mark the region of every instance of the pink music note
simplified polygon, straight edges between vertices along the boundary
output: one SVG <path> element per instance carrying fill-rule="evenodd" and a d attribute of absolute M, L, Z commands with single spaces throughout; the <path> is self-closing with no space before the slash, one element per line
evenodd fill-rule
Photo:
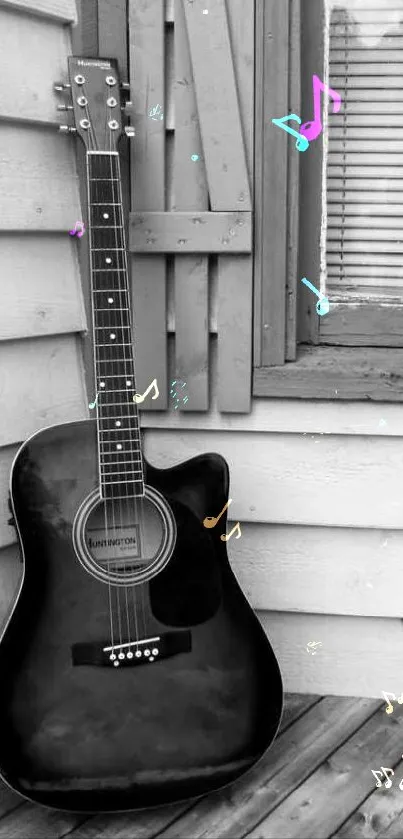
<path fill-rule="evenodd" d="M 314 117 L 313 121 L 309 121 L 301 125 L 300 132 L 307 140 L 311 141 L 316 139 L 322 131 L 321 112 L 321 91 L 327 94 L 333 101 L 333 113 L 338 113 L 341 106 L 341 97 L 339 93 L 329 87 L 320 80 L 318 76 L 313 75 L 312 79 L 313 87 L 314 113 Z"/>

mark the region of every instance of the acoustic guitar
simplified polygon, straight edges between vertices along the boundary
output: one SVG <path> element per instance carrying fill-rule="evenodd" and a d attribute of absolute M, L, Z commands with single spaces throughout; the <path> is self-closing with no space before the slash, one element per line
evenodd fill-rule
<path fill-rule="evenodd" d="M 34 434 L 20 448 L 11 469 L 10 505 L 22 552 L 23 577 L 0 644 L 0 774 L 7 784 L 24 796 L 48 807 L 87 812 L 134 810 L 199 796 L 232 782 L 256 762 L 272 741 L 279 725 L 282 705 L 282 684 L 278 664 L 263 629 L 239 587 L 227 560 L 225 511 L 216 527 L 210 525 L 228 501 L 229 471 L 220 454 L 202 454 L 169 469 L 157 469 L 147 462 L 142 451 L 136 394 L 118 143 L 122 130 L 121 88 L 115 60 L 68 58 L 75 130 L 85 143 L 88 185 L 88 225 L 92 294 L 96 405 L 92 419 L 51 426 Z"/>

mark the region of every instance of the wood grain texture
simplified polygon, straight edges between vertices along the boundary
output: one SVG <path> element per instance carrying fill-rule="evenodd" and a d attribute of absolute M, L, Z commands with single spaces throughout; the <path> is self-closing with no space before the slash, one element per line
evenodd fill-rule
<path fill-rule="evenodd" d="M 73 839 L 153 839 L 160 831 L 164 829 L 183 813 L 187 809 L 188 803 L 161 807 L 153 810 L 146 810 L 141 812 L 112 815 L 104 815 L 91 817 L 81 826 L 73 830 L 69 835 Z"/>
<path fill-rule="evenodd" d="M 367 839 L 384 835 L 384 831 L 398 818 L 400 825 L 399 838 L 402 834 L 403 821 L 401 817 L 403 808 L 403 797 L 397 780 L 390 789 L 381 788 L 375 789 L 372 793 L 362 804 L 346 821 L 338 831 L 333 835 L 332 839 Z M 402 774 L 401 770 L 398 780 Z M 375 762 L 372 768 L 375 768 Z"/>
<path fill-rule="evenodd" d="M 188 383 L 187 393 L 190 402 L 179 405 L 178 410 L 186 411 L 191 410 L 204 411 L 208 409 L 208 348 L 208 256 L 195 255 L 175 257 L 175 354 L 174 378 L 180 378 Z M 175 117 L 175 130 L 173 156 L 173 175 L 172 182 L 175 216 L 178 210 L 208 210 L 208 195 L 205 168 L 192 161 L 192 154 L 201 153 L 201 140 L 194 85 L 183 4 L 183 0 L 176 0 L 175 7 L 173 96 Z M 192 234 L 201 228 L 203 233 L 210 232 L 210 238 L 219 239 L 218 231 L 212 235 L 212 225 L 216 220 L 215 214 L 205 213 L 194 218 Z M 183 222 L 183 232 L 179 233 L 180 241 L 187 237 L 185 231 L 190 225 Z M 177 249 L 183 248 L 183 244 L 177 245 Z M 244 228 L 236 227 L 240 233 Z M 220 238 L 226 238 L 225 232 Z M 210 215 L 210 225 L 207 219 Z"/>
<path fill-rule="evenodd" d="M 400 440 L 381 438 L 374 447 L 370 438 L 329 437 L 305 438 L 303 446 L 298 438 L 260 433 L 252 434 L 240 432 L 234 436 L 221 432 L 198 434 L 192 431 L 154 430 L 146 434 L 145 445 L 146 456 L 157 466 L 166 467 L 202 452 L 216 451 L 222 454 L 229 464 L 231 477 L 231 519 L 268 522 L 275 524 L 295 524 L 331 527 L 401 528 L 403 523 L 403 501 L 400 489 L 400 477 L 403 466 L 403 453 Z"/>
<path fill-rule="evenodd" d="M 16 596 L 23 571 L 23 567 L 19 550 L 16 543 L 0 550 L 0 635 L 2 632 L 3 626 L 13 605 Z M 0 801 L 0 815 L 1 813 L 1 799 Z"/>
<path fill-rule="evenodd" d="M 220 411 L 239 412 L 249 412 L 251 403 L 252 336 L 252 261 L 250 257 L 241 255 L 235 258 L 218 257 L 218 352 L 217 375 L 217 406 Z"/>
<path fill-rule="evenodd" d="M 286 296 L 286 318 L 285 357 L 286 361 L 295 361 L 297 354 L 297 308 L 298 294 L 299 210 L 300 195 L 299 191 L 300 177 L 299 171 L 300 161 L 300 154 L 295 152 L 294 144 L 288 143 L 287 175 L 287 216 L 288 220 L 287 239 Z M 301 71 L 301 0 L 290 0 L 289 17 L 289 111 L 300 116 L 301 110 L 301 83 L 300 79 Z"/>
<path fill-rule="evenodd" d="M 327 528 L 253 524 L 246 523 L 240 512 L 239 518 L 242 528 L 242 539 L 231 541 L 229 552 L 232 567 L 241 586 L 254 608 L 283 612 L 294 611 L 309 613 L 389 617 L 402 617 L 401 586 L 395 583 L 402 578 L 403 531 Z M 235 498 L 229 510 L 229 530 L 237 521 L 232 512 Z"/>
<path fill-rule="evenodd" d="M 258 165 L 255 170 L 255 182 L 262 180 L 262 203 L 260 209 L 262 220 L 261 254 L 259 263 L 261 272 L 261 297 L 257 309 L 256 328 L 262 329 L 261 344 L 261 358 L 254 363 L 270 366 L 285 363 L 285 321 L 287 250 L 287 166 L 288 144 L 295 146 L 295 140 L 271 122 L 272 118 L 280 118 L 288 113 L 288 51 L 284 45 L 288 43 L 289 27 L 289 4 L 268 0 L 265 5 L 263 31 L 257 32 L 257 38 L 264 40 L 260 48 L 264 50 L 262 95 L 264 104 L 263 125 L 261 131 L 262 148 L 258 152 Z M 259 143 L 259 126 L 257 126 L 257 143 Z"/>
<path fill-rule="evenodd" d="M 2 259 L 2 269 L 7 280 L 2 287 L 2 305 L 0 309 L 0 340 L 4 340 L 86 330 L 86 323 L 77 258 L 77 248 L 81 248 L 73 238 L 66 234 L 54 237 L 45 235 L 15 234 L 2 237 L 1 245 Z"/>
<path fill-rule="evenodd" d="M 239 412 L 249 412 L 251 405 L 252 340 L 253 257 L 218 257 L 218 353 L 217 384 L 218 407 L 220 411 Z M 252 6 L 249 14 L 245 16 L 245 8 L 243 0 L 234 0 L 228 6 L 228 21 L 236 84 L 238 92 L 241 123 L 245 140 L 246 155 L 249 181 L 252 175 L 254 81 L 253 67 L 254 63 L 254 10 Z M 235 243 L 237 238 L 237 226 L 230 233 Z"/>
<path fill-rule="evenodd" d="M 36 805 L 24 803 L 21 807 L 2 818 L 0 822 L 0 839 L 27 839 L 28 835 L 32 839 L 60 839 L 68 833 L 78 824 L 84 821 L 83 815 L 41 808 Z"/>
<path fill-rule="evenodd" d="M 202 0 L 184 4 L 203 147 L 203 157 L 206 168 L 210 200 L 212 210 L 251 210 L 250 191 L 236 86 L 225 0 L 210 0 L 208 14 L 202 13 L 205 6 Z"/>
<path fill-rule="evenodd" d="M 399 302 L 389 302 L 384 299 L 376 301 L 365 295 L 365 299 L 358 301 L 333 302 L 331 292 L 329 296 L 330 310 L 327 316 L 322 317 L 320 330 L 321 344 L 341 345 L 348 346 L 403 347 L 403 305 Z"/>
<path fill-rule="evenodd" d="M 0 446 L 7 446 L 12 443 L 22 441 L 39 429 L 51 425 L 84 418 L 89 415 L 82 376 L 80 344 L 74 335 L 61 336 L 8 342 L 1 347 L 2 363 L 0 367 L 0 392 L 8 395 L 1 412 L 0 435 Z"/>
<path fill-rule="evenodd" d="M 18 450 L 19 446 L 3 446 L 0 450 L 0 549 L 4 546 L 13 544 L 16 540 L 15 530 L 7 523 L 10 517 L 8 502 L 10 473 L 13 460 Z M 6 584 L 9 594 L 10 602 L 12 598 L 13 576 L 11 573 Z M 9 608 L 8 601 L 5 600 L 3 606 L 6 611 Z M 6 616 L 3 613 L 2 619 Z"/>
<path fill-rule="evenodd" d="M 308 695 L 308 696 L 297 694 L 286 694 L 284 697 L 284 705 L 281 723 L 279 729 L 279 734 L 281 734 L 290 726 L 294 723 L 311 708 L 318 703 L 322 698 L 318 695 Z"/>
<path fill-rule="evenodd" d="M 121 81 L 128 81 L 128 75 L 127 32 L 127 0 L 98 0 L 98 23 L 99 55 L 107 58 L 112 57 L 117 58 Z"/>
<path fill-rule="evenodd" d="M 132 211 L 165 211 L 165 133 L 156 122 L 147 117 L 150 109 L 159 103 L 164 111 L 164 5 L 157 0 L 150 3 L 137 4 L 132 0 L 129 4 L 129 45 L 131 97 L 136 104 L 133 121 L 136 131 L 136 143 L 131 167 Z M 158 411 L 167 408 L 167 360 L 165 255 L 132 256 L 132 295 L 136 333 L 136 355 L 137 389 L 143 393 L 151 380 L 157 377 L 160 395 L 150 409 Z"/>
<path fill-rule="evenodd" d="M 300 347 L 297 362 L 283 366 L 255 368 L 253 380 L 253 395 L 258 396 L 269 396 L 297 398 L 363 400 L 398 402 L 403 401 L 403 380 L 402 371 L 403 353 L 401 348 L 335 347 L 318 347 Z"/>
<path fill-rule="evenodd" d="M 70 23 L 77 23 L 76 5 L 75 0 L 0 0 L 0 5 L 11 9 L 17 11 L 40 17 L 47 17 Z"/>
<path fill-rule="evenodd" d="M 250 839 L 311 839 L 312 835 L 329 836 L 338 829 L 350 814 L 374 788 L 374 777 L 369 769 L 379 765 L 381 755 L 384 766 L 393 767 L 401 758 L 401 739 L 403 724 L 403 718 L 393 720 L 393 724 L 385 718 L 382 708 L 360 728 L 348 741 L 335 751 L 323 766 L 321 766 L 272 813 L 249 834 Z M 322 806 L 325 798 L 327 807 Z M 386 795 L 390 790 L 382 790 Z"/>
<path fill-rule="evenodd" d="M 327 697 L 310 709 L 304 716 L 277 738 L 270 750 L 247 775 L 235 782 L 231 787 L 197 803 L 180 819 L 160 835 L 161 839 L 215 839 L 233 839 L 247 834 L 265 814 L 279 805 L 282 800 L 287 798 L 295 787 L 311 774 L 332 752 L 339 744 L 341 736 L 348 737 L 376 710 L 377 703 L 373 701 L 347 698 L 341 706 L 341 700 L 333 697 Z"/>
<path fill-rule="evenodd" d="M 1 64 L 7 79 L 7 84 L 3 84 L 0 93 L 0 114 L 2 118 L 58 124 L 62 121 L 55 107 L 64 100 L 53 92 L 53 81 L 66 78 L 67 64 L 67 55 L 71 53 L 71 42 L 69 29 L 61 24 L 60 20 L 45 20 L 41 17 L 21 15 L 11 4 L 4 6 L 0 4 L 0 46 Z M 16 57 L 16 43 L 25 60 L 19 61 Z"/>
<path fill-rule="evenodd" d="M 403 659 L 402 619 L 373 618 L 265 612 L 259 611 L 258 615 L 267 632 L 280 666 L 286 692 L 293 692 L 364 696 L 382 698 L 381 690 L 396 692 L 401 691 L 402 683 L 401 675 Z M 307 648 L 307 643 L 312 640 L 322 642 L 313 655 Z M 399 710 L 390 716 L 402 716 L 401 706 L 397 706 Z"/>
<path fill-rule="evenodd" d="M 130 217 L 130 235 L 129 248 L 131 252 L 146 253 L 162 253 L 166 252 L 177 253 L 224 253 L 228 252 L 243 253 L 251 253 L 252 232 L 251 213 L 211 212 L 199 212 L 196 207 L 193 212 L 189 210 L 170 212 L 131 212 Z"/>
<path fill-rule="evenodd" d="M 18 127 L 12 124 L 3 123 L 0 134 L 0 182 L 3 198 L 0 209 L 0 230 L 39 231 L 64 231 L 68 236 L 68 231 L 81 216 L 74 158 L 74 149 L 69 138 L 59 136 L 52 131 L 38 128 Z"/>

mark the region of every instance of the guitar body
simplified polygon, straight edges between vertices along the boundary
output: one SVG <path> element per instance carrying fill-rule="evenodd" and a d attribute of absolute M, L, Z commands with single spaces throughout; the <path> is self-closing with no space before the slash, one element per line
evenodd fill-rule
<path fill-rule="evenodd" d="M 149 507 L 156 512 L 145 517 L 146 527 L 154 533 L 160 517 L 173 539 L 164 568 L 136 586 L 101 579 L 110 569 L 104 554 L 113 548 L 122 574 L 145 573 L 132 551 L 141 536 L 132 520 L 136 500 L 130 499 L 128 518 L 121 518 L 111 534 L 93 508 L 99 495 L 96 421 L 87 420 L 48 428 L 28 439 L 15 458 L 11 479 L 11 498 L 23 554 L 24 569 L 23 582 L 0 645 L 0 769 L 3 779 L 18 792 L 43 805 L 68 810 L 93 812 L 137 809 L 198 796 L 227 784 L 256 762 L 274 738 L 281 717 L 282 687 L 278 665 L 262 627 L 244 597 L 229 566 L 225 544 L 219 536 L 226 532 L 226 512 L 214 528 L 203 527 L 203 519 L 221 511 L 228 498 L 228 468 L 221 455 L 205 454 L 170 469 L 158 470 L 144 461 L 144 481 L 150 492 Z M 122 650 L 121 659 L 104 649 L 111 636 L 111 616 L 115 634 L 114 644 Z M 130 649 L 143 650 L 141 659 L 126 655 Z M 93 566 L 86 555 L 85 545 L 93 547 Z M 143 647 L 124 644 L 134 636 Z"/>

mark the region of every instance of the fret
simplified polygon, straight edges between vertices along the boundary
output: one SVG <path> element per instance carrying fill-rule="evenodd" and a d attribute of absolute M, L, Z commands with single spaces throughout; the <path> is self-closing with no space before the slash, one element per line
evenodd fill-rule
<path fill-rule="evenodd" d="M 106 182 L 115 181 L 119 182 L 119 178 L 89 178 L 89 181 L 91 182 L 95 182 L 104 181 Z"/>
<path fill-rule="evenodd" d="M 137 483 L 142 482 L 142 479 L 131 479 L 128 481 L 113 481 L 109 482 L 108 480 L 108 484 L 122 484 L 128 483 L 126 484 L 133 483 Z"/>
<path fill-rule="evenodd" d="M 144 490 L 144 486 L 142 486 L 142 491 L 137 491 L 133 486 L 133 490 L 129 493 L 119 494 L 118 487 L 110 486 L 109 484 L 105 484 L 105 485 L 101 487 L 101 498 L 111 500 L 120 500 L 118 499 L 127 500 L 130 498 L 144 498 L 145 494 Z"/>
<path fill-rule="evenodd" d="M 93 203 L 92 206 L 103 206 L 101 207 L 116 206 L 121 207 L 121 204 L 118 202 L 113 203 L 109 202 L 109 203 L 102 202 L 99 204 Z"/>
<path fill-rule="evenodd" d="M 125 479 L 127 475 L 139 475 L 143 476 L 143 474 L 142 470 L 134 470 L 120 471 L 122 470 L 114 471 L 108 471 L 106 472 L 101 469 L 100 474 L 101 474 L 101 478 L 105 477 L 109 477 L 117 475 L 122 475 Z"/>
<path fill-rule="evenodd" d="M 120 453 L 125 454 L 132 454 L 132 451 L 129 449 L 122 449 L 121 448 Z M 113 452 L 104 452 L 105 455 L 111 454 L 115 454 L 116 453 L 115 449 Z M 134 441 L 132 440 L 131 440 L 120 441 L 122 442 L 128 442 L 132 443 Z M 103 445 L 108 445 L 108 444 L 102 443 L 100 444 Z M 112 443 L 109 444 L 110 445 L 112 445 Z"/>
<path fill-rule="evenodd" d="M 120 329 L 130 329 L 131 327 L 126 325 L 120 324 L 119 324 L 117 328 Z M 108 328 L 109 327 L 95 327 L 96 330 L 104 330 Z M 97 311 L 99 311 L 98 309 Z M 96 315 L 96 312 L 95 313 Z"/>
<path fill-rule="evenodd" d="M 129 465 L 131 466 L 140 464 L 141 462 L 140 460 L 136 461 L 132 461 L 128 460 L 129 461 L 112 461 L 106 462 L 102 461 L 102 465 L 109 466 L 115 466 L 113 465 L 124 466 Z M 132 470 L 135 471 L 143 471 L 141 470 Z"/>
<path fill-rule="evenodd" d="M 106 312 L 114 311 L 112 312 L 120 311 L 118 312 L 126 311 L 130 312 L 130 309 L 125 307 L 121 308 L 115 308 L 111 307 L 106 309 L 97 307 L 96 311 L 95 309 L 95 315 L 99 312 Z"/>
<path fill-rule="evenodd" d="M 107 251 L 111 250 L 116 251 L 124 251 L 124 249 L 122 248 L 92 248 L 91 246 L 90 250 L 93 251 Z"/>

